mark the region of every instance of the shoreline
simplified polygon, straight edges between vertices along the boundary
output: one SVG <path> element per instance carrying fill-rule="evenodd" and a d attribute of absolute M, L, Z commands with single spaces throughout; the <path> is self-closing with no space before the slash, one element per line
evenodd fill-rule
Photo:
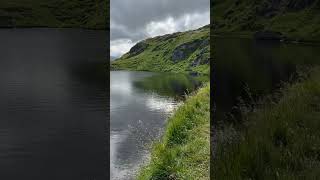
<path fill-rule="evenodd" d="M 137 175 L 139 180 L 171 178 L 193 179 L 201 177 L 204 179 L 209 179 L 210 149 L 210 83 L 207 83 L 198 89 L 193 93 L 174 111 L 173 115 L 169 118 L 164 130 L 164 133 L 159 140 L 152 144 L 151 157 L 149 162 L 140 168 Z"/>
<path fill-rule="evenodd" d="M 249 39 L 254 40 L 258 42 L 272 42 L 276 43 L 293 44 L 309 45 L 316 46 L 320 46 L 320 40 L 299 40 L 292 38 L 287 38 L 278 40 L 270 39 L 256 39 L 253 32 L 247 33 L 219 33 L 211 32 L 214 33 L 210 36 L 214 38 L 216 37 L 221 38 L 234 38 L 245 39 Z"/>
<path fill-rule="evenodd" d="M 168 149 L 164 151 L 159 152 L 159 149 L 156 148 L 160 146 L 160 140 L 162 143 L 164 139 L 172 139 L 176 138 L 181 140 L 181 134 L 184 134 L 195 139 L 192 140 L 193 145 L 189 145 L 185 143 L 180 145 L 185 145 L 181 150 L 183 150 L 186 146 L 195 147 L 206 147 L 206 152 L 198 150 L 191 149 L 189 150 L 193 152 L 187 152 L 190 156 L 194 156 L 198 158 L 202 158 L 205 163 L 207 168 L 205 169 L 207 173 L 204 175 L 205 179 L 209 179 L 210 146 L 209 147 L 210 139 L 210 83 L 207 81 L 200 86 L 193 92 L 187 96 L 184 100 L 180 101 L 177 107 L 167 119 L 164 127 L 163 128 L 163 132 L 159 139 L 156 139 L 151 142 L 150 156 L 147 161 L 144 161 L 137 169 L 134 176 L 138 179 L 150 179 L 147 177 L 141 177 L 147 174 L 141 175 L 146 172 L 145 170 L 152 166 L 151 164 L 154 160 L 154 155 L 156 154 L 166 159 Z M 204 169 L 203 168 L 198 170 L 198 175 L 201 174 Z M 202 143 L 202 146 L 194 146 L 195 143 Z M 178 157 L 172 157 L 168 160 L 173 161 Z M 181 157 L 179 158 L 187 163 L 187 159 Z M 165 72 L 158 72 L 146 71 L 152 73 L 167 73 Z M 193 119 L 189 119 L 189 116 L 193 116 L 198 117 Z M 178 130 L 178 134 L 175 133 L 170 135 L 168 134 Z M 188 131 L 185 131 L 186 124 L 189 127 Z M 190 174 L 195 167 L 188 170 Z M 183 173 L 177 175 L 177 177 L 183 175 L 185 174 Z M 134 72 L 147 72 L 145 71 L 131 71 Z M 171 173 L 172 176 L 176 176 L 175 173 Z M 179 148 L 174 148 L 173 152 Z M 199 116 L 204 116 L 206 117 L 199 118 Z M 199 110 L 200 108 L 200 112 L 196 112 Z M 194 131 L 191 134 L 190 131 Z M 198 154 L 200 151 L 201 155 Z M 205 152 L 206 156 L 203 155 Z"/>

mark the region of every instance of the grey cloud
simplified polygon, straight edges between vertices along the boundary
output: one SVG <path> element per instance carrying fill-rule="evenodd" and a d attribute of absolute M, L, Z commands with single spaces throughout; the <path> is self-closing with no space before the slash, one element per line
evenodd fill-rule
<path fill-rule="evenodd" d="M 111 40 L 122 38 L 129 38 L 135 40 L 141 39 L 146 35 L 140 30 L 144 29 L 146 24 L 152 21 L 159 21 L 163 20 L 168 17 L 178 18 L 186 14 L 199 13 L 209 11 L 210 0 L 111 0 Z M 117 25 L 123 26 L 120 29 Z"/>
<path fill-rule="evenodd" d="M 121 25 L 111 25 L 111 30 L 110 34 L 111 36 L 111 40 L 120 39 L 129 39 L 138 40 L 144 37 L 145 37 L 145 35 L 143 31 L 139 30 L 134 30 L 136 31 L 131 30 L 125 26 Z"/>

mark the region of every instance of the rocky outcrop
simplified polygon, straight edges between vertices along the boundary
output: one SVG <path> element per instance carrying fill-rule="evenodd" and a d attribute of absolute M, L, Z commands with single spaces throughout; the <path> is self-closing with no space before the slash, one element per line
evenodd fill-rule
<path fill-rule="evenodd" d="M 262 1 L 260 5 L 256 7 L 256 11 L 257 15 L 269 18 L 270 17 L 272 17 L 276 15 L 280 8 L 281 2 L 281 0 L 268 0 L 266 1 Z"/>
<path fill-rule="evenodd" d="M 287 3 L 287 7 L 292 10 L 301 10 L 312 5 L 316 0 L 291 0 Z"/>
<path fill-rule="evenodd" d="M 207 49 L 202 49 L 204 50 L 201 50 L 199 54 L 197 54 L 195 59 L 194 59 L 190 65 L 191 67 L 195 67 L 200 65 L 209 64 L 210 64 L 210 56 L 209 52 L 210 53 Z"/>
<path fill-rule="evenodd" d="M 186 43 L 182 44 L 174 49 L 172 56 L 172 61 L 175 63 L 179 62 L 183 60 L 185 60 L 193 53 L 198 49 L 204 48 L 205 47 L 209 45 L 209 39 L 196 39 L 196 40 Z"/>
<path fill-rule="evenodd" d="M 137 44 L 130 49 L 128 58 L 135 56 L 143 52 L 148 46 L 148 44 L 142 41 L 142 42 L 137 43 Z"/>
<path fill-rule="evenodd" d="M 111 62 L 111 67 L 114 69 L 122 69 L 139 71 L 172 72 L 195 72 L 203 74 L 209 74 L 210 58 L 210 48 L 209 44 L 210 34 L 210 30 L 209 25 L 201 28 L 184 32 L 179 32 L 146 39 L 138 43 L 130 49 L 130 51 L 119 58 Z"/>
<path fill-rule="evenodd" d="M 282 11 L 290 10 L 291 11 L 298 11 L 306 8 L 312 5 L 316 0 L 263 0 L 257 7 L 256 11 L 258 15 L 266 17 L 271 17 L 278 13 Z"/>

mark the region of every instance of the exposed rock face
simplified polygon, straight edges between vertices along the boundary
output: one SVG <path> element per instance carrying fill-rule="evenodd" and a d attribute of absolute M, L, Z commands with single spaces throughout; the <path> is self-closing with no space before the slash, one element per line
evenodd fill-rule
<path fill-rule="evenodd" d="M 300 10 L 305 8 L 313 4 L 316 0 L 290 0 L 287 5 L 288 8 L 294 10 Z"/>
<path fill-rule="evenodd" d="M 271 17 L 283 10 L 287 10 L 296 11 L 301 10 L 307 7 L 312 5 L 316 0 L 265 0 L 257 7 L 256 11 L 258 15 L 266 17 Z"/>
<path fill-rule="evenodd" d="M 140 42 L 131 48 L 129 52 L 114 61 L 111 62 L 111 66 L 115 69 L 142 70 L 160 72 L 197 72 L 203 74 L 209 74 L 210 56 L 210 49 L 209 45 L 210 35 L 210 26 L 207 26 L 194 30 L 184 32 L 180 32 L 149 38 Z"/>
<path fill-rule="evenodd" d="M 201 50 L 201 52 L 199 54 L 198 53 L 196 59 L 194 60 L 193 61 L 190 65 L 190 66 L 195 67 L 200 65 L 209 64 L 210 62 L 209 55 L 207 56 L 203 55 L 206 53 L 210 53 L 205 49 Z"/>
<path fill-rule="evenodd" d="M 257 15 L 267 17 L 272 17 L 276 15 L 279 10 L 281 4 L 281 0 L 266 0 L 268 1 L 263 1 L 256 9 L 256 11 Z"/>
<path fill-rule="evenodd" d="M 204 48 L 205 46 L 209 45 L 209 39 L 196 39 L 196 40 L 186 43 L 183 44 L 174 49 L 172 56 L 172 60 L 175 64 L 176 63 L 183 60 L 187 59 L 194 51 L 200 48 Z"/>
<path fill-rule="evenodd" d="M 274 40 L 279 41 L 283 39 L 284 39 L 286 38 L 282 35 L 283 34 L 279 32 L 267 31 L 258 31 L 260 32 L 256 32 L 254 35 L 254 38 L 257 40 Z"/>
<path fill-rule="evenodd" d="M 143 52 L 148 46 L 149 45 L 144 42 L 140 42 L 138 43 L 130 49 L 129 53 L 129 57 L 132 57 L 137 55 Z"/>

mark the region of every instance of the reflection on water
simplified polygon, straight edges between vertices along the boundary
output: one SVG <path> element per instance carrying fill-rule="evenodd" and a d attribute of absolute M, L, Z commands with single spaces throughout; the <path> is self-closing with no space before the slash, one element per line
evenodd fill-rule
<path fill-rule="evenodd" d="M 133 179 L 135 172 L 143 162 L 147 160 L 148 154 L 148 145 L 156 138 L 160 136 L 166 119 L 177 105 L 177 97 L 188 91 L 190 92 L 195 89 L 199 82 L 193 78 L 187 75 L 169 74 L 161 74 L 146 72 L 137 72 L 115 71 L 111 73 L 111 82 L 110 86 L 111 90 L 111 103 L 111 137 L 110 141 L 111 147 L 111 179 Z"/>
<path fill-rule="evenodd" d="M 184 95 L 187 91 L 191 92 L 195 90 L 200 84 L 200 78 L 206 78 L 204 77 L 196 77 L 188 76 L 184 74 L 183 74 L 162 73 L 155 76 L 151 76 L 146 78 L 142 81 L 135 81 L 133 85 L 138 88 L 150 91 L 155 91 L 159 94 L 165 96 L 175 97 L 178 98 Z"/>
<path fill-rule="evenodd" d="M 297 67 L 302 66 L 319 64 L 320 48 L 319 46 L 313 46 L 298 44 L 290 44 L 271 42 L 266 41 L 260 42 L 247 39 L 240 39 L 220 38 L 216 37 L 214 40 L 215 44 L 215 51 L 214 55 L 215 63 L 214 67 L 215 71 L 214 77 L 216 84 L 215 100 L 217 104 L 217 115 L 218 119 L 223 119 L 226 112 L 230 112 L 231 108 L 239 102 L 237 97 L 241 96 L 244 99 L 248 99 L 248 89 L 254 98 L 260 97 L 264 94 L 270 93 L 279 86 L 282 81 L 288 81 L 296 71 Z"/>

